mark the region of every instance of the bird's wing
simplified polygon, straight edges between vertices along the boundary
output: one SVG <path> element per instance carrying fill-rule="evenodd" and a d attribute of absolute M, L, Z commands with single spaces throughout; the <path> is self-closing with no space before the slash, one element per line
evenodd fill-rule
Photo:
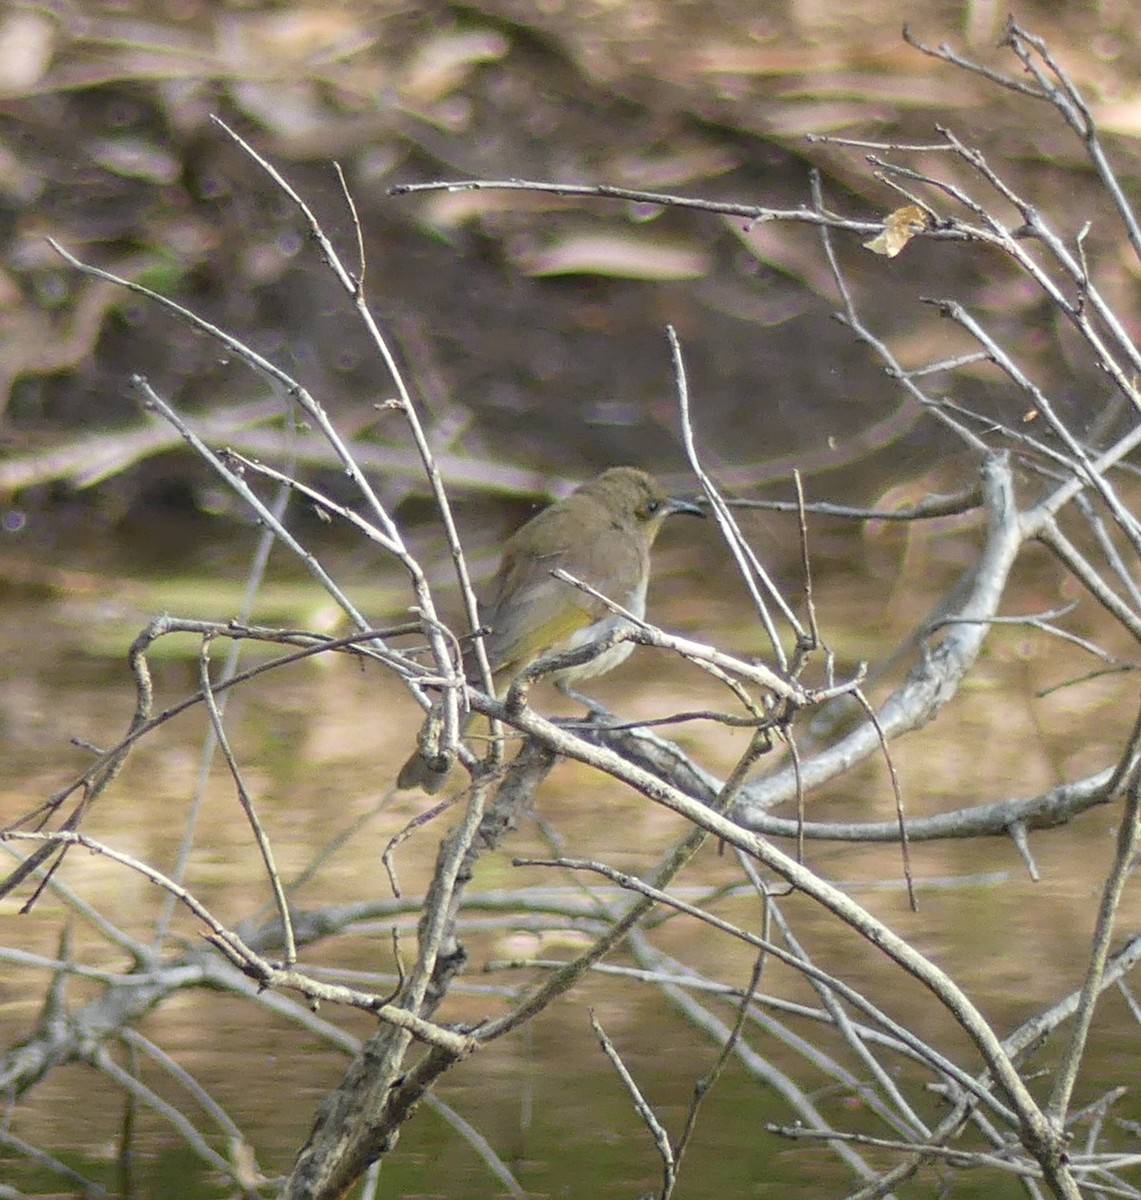
<path fill-rule="evenodd" d="M 482 616 L 491 631 L 487 638 L 488 655 L 496 673 L 528 663 L 547 650 L 560 647 L 574 634 L 607 615 L 609 610 L 599 601 L 551 575 L 558 567 L 623 605 L 627 603 L 643 572 L 643 553 L 634 537 L 609 529 L 605 538 L 575 541 L 574 546 L 565 544 L 538 559 L 506 555 L 492 602 Z"/>

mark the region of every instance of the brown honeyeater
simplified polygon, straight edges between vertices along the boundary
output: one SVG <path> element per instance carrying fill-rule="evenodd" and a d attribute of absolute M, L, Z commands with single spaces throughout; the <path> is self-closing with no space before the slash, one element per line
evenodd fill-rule
<path fill-rule="evenodd" d="M 698 505 L 668 496 L 650 474 L 632 467 L 615 467 L 579 487 L 574 493 L 540 511 L 508 539 L 488 602 L 480 607 L 486 651 L 497 687 L 503 690 L 517 674 L 545 655 L 577 649 L 610 634 L 623 620 L 597 599 L 551 574 L 559 568 L 639 617 L 644 616 L 652 546 L 666 517 L 679 512 L 705 516 Z M 611 671 L 629 656 L 634 643 L 621 642 L 586 662 L 554 673 L 555 684 L 563 687 Z M 432 794 L 443 787 L 447 774 L 418 750 L 405 763 L 397 780 L 399 788 L 420 788 Z M 474 681 L 473 659 L 464 662 L 469 681 Z"/>

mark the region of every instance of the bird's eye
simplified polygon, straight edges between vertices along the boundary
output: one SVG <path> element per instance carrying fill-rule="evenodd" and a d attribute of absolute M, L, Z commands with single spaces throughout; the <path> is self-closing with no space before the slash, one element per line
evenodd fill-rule
<path fill-rule="evenodd" d="M 648 501 L 643 510 L 644 516 L 648 517 L 652 516 L 659 511 L 662 505 L 662 501 L 655 499 Z"/>

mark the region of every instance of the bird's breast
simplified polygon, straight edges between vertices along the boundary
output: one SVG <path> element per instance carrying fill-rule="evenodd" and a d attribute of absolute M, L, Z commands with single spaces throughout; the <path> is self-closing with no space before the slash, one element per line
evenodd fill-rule
<path fill-rule="evenodd" d="M 623 641 L 604 651 L 586 663 L 556 673 L 555 678 L 567 682 L 592 678 L 610 671 L 622 663 L 632 653 L 634 642 Z M 567 639 L 561 650 L 571 650 L 603 640 L 628 623 L 625 618 L 618 614 L 608 612 L 590 625 L 576 631 Z M 641 583 L 624 598 L 610 597 L 640 619 L 644 617 L 646 606 L 647 580 L 643 579 Z"/>

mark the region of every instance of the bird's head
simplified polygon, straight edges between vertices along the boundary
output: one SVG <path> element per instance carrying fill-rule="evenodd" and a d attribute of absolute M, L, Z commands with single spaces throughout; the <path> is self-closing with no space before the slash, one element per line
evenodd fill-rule
<path fill-rule="evenodd" d="M 614 467 L 581 487 L 580 491 L 590 495 L 615 516 L 616 520 L 642 530 L 649 544 L 653 543 L 666 517 L 680 513 L 704 517 L 704 511 L 691 501 L 668 496 L 651 474 L 634 467 Z"/>

